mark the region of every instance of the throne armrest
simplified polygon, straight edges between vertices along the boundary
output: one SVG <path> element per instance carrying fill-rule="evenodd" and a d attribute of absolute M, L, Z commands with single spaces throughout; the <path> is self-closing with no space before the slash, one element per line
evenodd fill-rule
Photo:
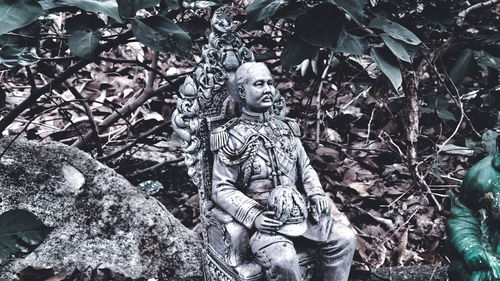
<path fill-rule="evenodd" d="M 222 209 L 218 207 L 215 207 L 208 212 L 207 217 L 210 226 L 207 228 L 208 244 L 209 250 L 222 260 L 219 260 L 231 267 L 236 267 L 241 265 L 251 259 L 251 253 L 249 245 L 249 232 L 247 228 L 238 222 L 230 215 Z"/>

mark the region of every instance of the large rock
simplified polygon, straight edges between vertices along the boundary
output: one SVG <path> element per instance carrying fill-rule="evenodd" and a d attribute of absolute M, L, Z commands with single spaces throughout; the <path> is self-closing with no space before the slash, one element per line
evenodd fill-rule
<path fill-rule="evenodd" d="M 39 143 L 22 140 L 17 140 L 0 160 L 0 213 L 17 208 L 29 210 L 35 214 L 47 225 L 55 228 L 42 244 L 26 257 L 0 262 L 0 278 L 14 278 L 16 273 L 28 266 L 72 270 L 76 268 L 83 270 L 90 268 L 107 268 L 131 278 L 155 278 L 161 280 L 201 280 L 201 242 L 191 231 L 187 229 L 156 200 L 140 192 L 126 180 L 111 169 L 92 159 L 88 154 L 58 143 Z M 12 138 L 0 139 L 0 153 L 1 153 Z"/>

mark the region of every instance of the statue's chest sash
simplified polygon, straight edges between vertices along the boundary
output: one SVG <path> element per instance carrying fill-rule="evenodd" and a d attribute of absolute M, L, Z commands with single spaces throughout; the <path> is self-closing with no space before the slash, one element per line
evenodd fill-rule
<path fill-rule="evenodd" d="M 260 136 L 256 138 L 252 141 L 259 141 L 260 143 L 257 155 L 265 161 L 268 162 L 272 161 L 270 157 L 270 152 L 273 151 L 275 155 L 277 167 L 285 174 L 289 175 L 295 169 L 295 165 L 297 158 L 296 147 L 297 145 L 290 130 L 286 126 L 286 125 L 273 122 L 270 122 L 265 125 L 262 124 L 257 126 L 244 126 L 239 130 L 235 130 L 232 135 L 237 138 L 240 142 L 244 144 L 250 140 L 252 136 Z"/>

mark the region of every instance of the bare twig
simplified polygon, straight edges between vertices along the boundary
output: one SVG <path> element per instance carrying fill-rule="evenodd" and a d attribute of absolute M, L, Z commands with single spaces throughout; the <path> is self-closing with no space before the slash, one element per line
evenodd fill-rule
<path fill-rule="evenodd" d="M 121 154 L 125 152 L 131 148 L 143 139 L 164 129 L 170 124 L 168 123 L 163 123 L 159 125 L 142 134 L 141 134 L 133 141 L 116 150 L 110 154 L 103 157 L 98 158 L 99 161 L 105 161 L 120 155 Z"/>
<path fill-rule="evenodd" d="M 30 93 L 30 96 L 9 112 L 5 117 L 0 120 L 0 138 L 2 135 L 2 133 L 15 119 L 18 116 L 25 110 L 36 102 L 38 98 L 52 90 L 54 88 L 58 86 L 71 76 L 77 72 L 91 62 L 87 60 L 81 60 L 71 66 L 64 72 L 59 76 L 54 79 L 42 87 L 38 88 Z M 99 46 L 99 52 L 109 50 L 115 46 L 120 44 L 124 41 L 133 36 L 132 30 L 118 36 L 116 40 L 109 42 Z"/>
<path fill-rule="evenodd" d="M 371 114 L 368 125 L 366 141 L 366 144 L 368 144 L 370 138 L 371 126 L 374 116 L 374 115 L 376 108 L 377 107 L 374 107 L 371 113 Z"/>
<path fill-rule="evenodd" d="M 79 59 L 78 57 L 74 56 L 70 56 L 66 57 L 60 57 L 46 58 L 42 58 L 39 60 L 44 61 L 49 61 L 54 62 L 70 60 Z"/>
<path fill-rule="evenodd" d="M 320 111 L 321 105 L 321 93 L 323 89 L 324 81 L 329 69 L 333 58 L 334 52 L 333 50 L 332 50 L 328 59 L 328 63 L 324 69 L 324 70 L 321 77 L 322 80 L 319 85 L 317 95 L 317 101 L 316 99 L 317 104 L 316 133 L 316 144 L 319 144 L 320 140 L 320 131 L 321 125 L 320 127 L 321 121 L 321 109 Z"/>
<path fill-rule="evenodd" d="M 32 73 L 30 66 L 25 66 L 26 72 L 28 77 L 28 81 L 30 85 L 32 93 L 34 91 L 36 91 L 36 85 L 33 74 Z"/>
<path fill-rule="evenodd" d="M 16 107 L 11 110 L 5 117 L 0 120 L 0 135 L 14 120 L 18 116 L 26 109 L 33 104 L 34 104 L 39 97 L 48 92 L 54 87 L 60 84 L 72 75 L 91 62 L 89 61 L 80 61 L 70 67 L 63 73 L 58 77 L 54 79 L 50 82 L 44 86 L 35 90 L 30 93 L 29 97 L 22 102 Z"/>
<path fill-rule="evenodd" d="M 393 151 L 380 149 L 368 148 L 357 148 L 350 146 L 340 144 L 324 140 L 320 140 L 320 144 L 322 144 L 329 147 L 337 147 L 344 148 L 350 150 L 362 151 L 371 152 L 387 153 L 391 153 Z M 311 138 L 303 138 L 300 140 L 307 142 L 312 142 L 316 143 L 316 140 Z"/>
<path fill-rule="evenodd" d="M 172 88 L 172 85 L 176 84 L 172 82 L 164 85 L 156 89 L 149 92 L 144 92 L 136 98 L 127 102 L 122 108 L 106 117 L 99 125 L 99 133 L 104 130 L 108 128 L 112 125 L 121 117 L 127 116 L 141 106 L 148 100 L 152 97 L 167 90 Z M 89 141 L 92 135 L 91 131 L 84 136 L 83 140 L 78 140 L 72 145 L 76 147 L 81 147 L 85 143 Z"/>
<path fill-rule="evenodd" d="M 403 160 L 406 160 L 406 156 L 402 151 L 400 147 L 393 141 L 391 137 L 388 133 L 384 132 L 383 134 L 389 139 L 389 143 L 394 147 L 397 149 L 398 153 Z M 384 140 L 381 136 L 380 138 L 383 140 Z"/>
<path fill-rule="evenodd" d="M 371 86 L 361 92 L 352 99 L 341 108 L 342 110 L 345 109 L 355 101 L 361 96 L 367 93 L 371 88 Z"/>
<path fill-rule="evenodd" d="M 84 101 L 84 97 L 76 90 L 76 88 L 71 85 L 70 85 L 68 81 L 63 82 L 65 85 L 70 91 L 76 99 L 82 99 L 81 103 L 84 108 L 84 109 L 89 120 L 96 144 L 97 145 L 98 155 L 102 155 L 103 152 L 101 143 L 100 142 L 98 126 L 97 125 L 94 116 L 90 107 L 86 101 Z"/>
<path fill-rule="evenodd" d="M 180 158 L 169 160 L 159 163 L 147 168 L 140 170 L 136 171 L 133 173 L 128 176 L 130 177 L 135 177 L 135 176 L 149 172 L 153 172 L 154 171 L 170 164 L 178 163 L 184 161 L 184 157 L 180 157 Z"/>
<path fill-rule="evenodd" d="M 151 72 L 148 81 L 149 87 L 147 85 L 140 95 L 139 95 L 134 99 L 129 100 L 119 111 L 121 115 L 126 116 L 144 104 L 148 100 L 152 97 L 158 94 L 163 92 L 171 87 L 172 83 L 170 83 L 170 80 L 167 80 L 168 83 L 160 87 L 155 90 L 152 90 L 152 84 L 154 80 L 154 72 Z M 119 119 L 118 115 L 113 113 L 104 119 L 101 123 L 99 129 L 102 130 L 106 129 Z M 91 134 L 87 133 L 82 140 L 76 140 L 72 146 L 79 147 L 79 149 L 82 145 L 90 140 Z M 152 68 L 156 69 L 157 65 L 157 61 L 158 57 L 156 55 L 156 59 L 157 60 L 153 59 L 152 64 Z"/>
<path fill-rule="evenodd" d="M 481 2 L 473 5 L 462 11 L 458 14 L 456 21 L 456 25 L 460 27 L 461 27 L 464 25 L 465 21 L 465 17 L 471 12 L 478 9 L 495 4 L 496 3 L 500 1 L 498 0 L 491 0 L 489 1 Z"/>
<path fill-rule="evenodd" d="M 461 98 L 458 90 L 449 76 L 443 65 L 443 69 L 447 78 L 451 82 L 458 97 L 459 98 L 455 98 L 455 97 L 444 80 L 443 80 L 434 63 L 431 63 L 428 57 L 424 54 L 424 57 L 427 61 L 429 65 L 445 88 L 450 96 L 454 101 L 457 106 L 459 107 L 461 114 L 461 121 L 459 122 L 459 126 L 461 123 L 463 118 L 467 119 L 472 129 L 479 138 L 481 135 L 474 127 L 473 123 L 472 122 L 465 112 L 463 107 L 463 103 L 461 102 Z M 442 64 L 442 60 L 440 60 L 441 62 Z"/>
<path fill-rule="evenodd" d="M 160 76 L 165 79 L 169 79 L 170 77 L 164 74 L 156 68 L 154 68 L 138 60 L 126 60 L 118 59 L 103 57 L 98 57 L 99 60 L 115 63 L 120 63 L 135 64 L 147 70 L 155 73 L 155 74 Z"/>
<path fill-rule="evenodd" d="M 425 187 L 426 191 L 430 196 L 432 200 L 436 206 L 438 210 L 439 211 L 443 210 L 441 205 L 437 199 L 427 183 L 425 181 L 424 177 L 419 176 L 419 181 L 420 185 Z"/>

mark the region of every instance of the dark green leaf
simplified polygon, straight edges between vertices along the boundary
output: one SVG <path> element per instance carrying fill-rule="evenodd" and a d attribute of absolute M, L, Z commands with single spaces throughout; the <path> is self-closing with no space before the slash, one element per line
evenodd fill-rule
<path fill-rule="evenodd" d="M 135 17 L 137 11 L 141 9 L 148 8 L 152 7 L 160 3 L 160 0 L 116 0 L 118 4 L 118 11 L 121 16 L 127 18 L 131 18 Z"/>
<path fill-rule="evenodd" d="M 138 41 L 153 49 L 161 52 L 174 53 L 182 56 L 189 57 L 192 55 L 191 50 L 191 39 L 187 33 L 171 20 L 162 16 L 154 16 L 141 20 L 135 19 L 132 25 L 132 30 Z"/>
<path fill-rule="evenodd" d="M 494 131 L 490 130 L 487 130 L 482 136 L 482 143 L 489 155 L 496 153 L 497 151 L 496 139 L 498 135 L 498 133 Z"/>
<path fill-rule="evenodd" d="M 61 0 L 60 2 L 70 6 L 74 6 L 84 10 L 96 13 L 103 13 L 114 19 L 116 21 L 120 23 L 122 22 L 118 12 L 118 5 L 116 0 Z"/>
<path fill-rule="evenodd" d="M 202 37 L 205 35 L 206 30 L 210 27 L 210 23 L 203 19 L 204 18 L 197 17 L 193 17 L 192 19 L 182 22 L 178 24 L 181 28 L 189 34 L 192 39 Z"/>
<path fill-rule="evenodd" d="M 0 260 L 5 259 L 13 255 L 26 250 L 32 250 L 42 242 L 43 240 L 53 229 L 43 224 L 35 215 L 28 211 L 24 210 L 10 210 L 0 215 Z"/>
<path fill-rule="evenodd" d="M 285 69 L 289 69 L 291 67 L 299 64 L 306 59 L 308 59 L 316 57 L 318 53 L 318 48 L 310 45 L 298 38 L 294 37 L 288 43 L 285 47 L 281 55 L 281 63 Z"/>
<path fill-rule="evenodd" d="M 170 10 L 178 10 L 180 7 L 178 0 L 161 0 L 160 6 L 162 10 L 167 12 Z"/>
<path fill-rule="evenodd" d="M 293 2 L 280 9 L 274 14 L 273 18 L 280 19 L 285 18 L 294 20 L 299 16 L 306 13 L 308 9 L 302 2 Z"/>
<path fill-rule="evenodd" d="M 38 62 L 40 58 L 38 56 L 36 52 L 36 47 L 29 47 L 5 46 L 0 49 L 0 63 L 4 65 L 9 68 L 13 68 L 17 67 L 30 65 Z"/>
<path fill-rule="evenodd" d="M 364 9 L 364 8 L 368 2 L 368 0 L 329 0 L 327 1 L 335 5 L 339 8 L 345 11 L 346 13 L 350 15 L 353 20 L 360 26 L 364 26 L 363 21 L 365 16 Z"/>
<path fill-rule="evenodd" d="M 400 42 L 396 40 L 384 33 L 380 35 L 382 39 L 384 42 L 392 52 L 397 57 L 402 60 L 408 62 L 412 62 L 412 57 L 410 53 L 411 53 L 405 44 Z"/>
<path fill-rule="evenodd" d="M 437 5 L 426 5 L 424 9 L 421 14 L 422 18 L 422 23 L 426 25 L 432 24 L 437 25 L 443 30 L 445 30 L 445 27 L 453 24 L 454 20 L 454 15 L 450 9 L 449 5 L 438 3 L 434 3 Z"/>
<path fill-rule="evenodd" d="M 94 14 L 89 15 L 87 14 L 81 14 L 71 17 L 66 20 L 65 27 L 68 34 L 71 34 L 76 31 L 92 31 L 101 28 L 105 27 L 105 23 Z"/>
<path fill-rule="evenodd" d="M 43 10 L 39 3 L 35 0 L 0 0 L 0 35 L 25 26 L 35 21 L 43 14 Z"/>
<path fill-rule="evenodd" d="M 487 67 L 490 67 L 496 69 L 500 69 L 500 58 L 494 56 L 489 53 L 482 50 L 480 51 L 473 51 L 473 55 L 475 60 L 477 64 L 483 68 L 483 70 L 487 71 Z"/>
<path fill-rule="evenodd" d="M 20 29 L 18 29 L 14 32 L 7 34 L 0 35 L 0 46 L 5 46 L 21 48 L 24 47 L 38 47 L 40 42 L 40 25 L 37 21 L 31 24 Z"/>
<path fill-rule="evenodd" d="M 38 2 L 42 7 L 44 11 L 47 10 L 62 7 L 67 6 L 66 4 L 59 2 L 55 2 L 52 0 L 38 0 Z"/>
<path fill-rule="evenodd" d="M 76 31 L 72 34 L 68 40 L 68 44 L 71 51 L 74 55 L 87 59 L 91 59 L 95 58 L 96 54 L 96 50 L 99 45 L 99 41 L 102 36 L 101 31 L 98 30 L 94 31 Z"/>
<path fill-rule="evenodd" d="M 469 73 L 472 68 L 474 63 L 473 54 L 471 49 L 465 49 L 455 63 L 450 72 L 450 77 L 452 81 L 456 82 L 461 80 Z"/>
<path fill-rule="evenodd" d="M 401 85 L 402 81 L 402 77 L 400 69 L 397 61 L 395 57 L 391 54 L 389 50 L 381 48 L 372 48 L 370 52 L 370 56 L 375 62 L 384 74 L 388 77 L 396 91 Z"/>
<path fill-rule="evenodd" d="M 272 16 L 281 8 L 288 4 L 288 0 L 255 0 L 247 7 L 246 11 L 249 21 L 254 23 L 268 18 Z"/>
<path fill-rule="evenodd" d="M 370 22 L 369 27 L 380 29 L 392 37 L 412 45 L 417 45 L 421 43 L 421 40 L 412 32 L 406 28 L 401 25 L 386 18 L 382 17 L 376 17 Z"/>
<path fill-rule="evenodd" d="M 343 27 L 344 13 L 331 4 L 326 3 L 318 5 L 311 9 L 305 14 L 298 17 L 296 21 L 296 35 L 301 39 L 311 45 L 319 47 L 332 48 L 336 46 L 338 39 Z"/>
<path fill-rule="evenodd" d="M 338 39 L 337 44 L 334 50 L 338 52 L 342 52 L 357 55 L 362 55 L 367 49 L 370 43 L 365 38 L 356 36 L 349 33 L 343 28 Z"/>
<path fill-rule="evenodd" d="M 443 108 L 439 108 L 438 111 L 438 115 L 440 119 L 444 120 L 457 121 L 457 120 L 453 113 L 448 110 L 449 109 Z"/>

